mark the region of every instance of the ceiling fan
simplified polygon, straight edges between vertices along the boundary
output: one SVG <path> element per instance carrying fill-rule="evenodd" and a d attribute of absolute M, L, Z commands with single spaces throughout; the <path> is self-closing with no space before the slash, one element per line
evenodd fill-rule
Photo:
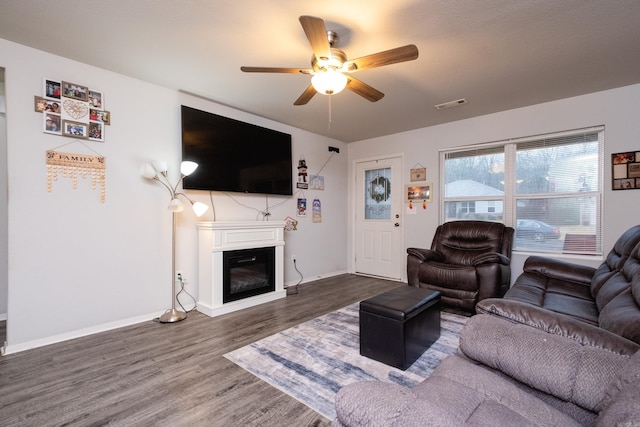
<path fill-rule="evenodd" d="M 418 56 L 418 48 L 412 44 L 349 60 L 344 51 L 332 47 L 338 38 L 336 32 L 326 30 L 325 23 L 321 18 L 310 16 L 301 16 L 299 20 L 314 52 L 311 61 L 311 68 L 290 68 L 241 66 L 241 71 L 247 72 L 286 73 L 312 75 L 311 84 L 294 103 L 294 105 L 306 105 L 317 92 L 330 96 L 346 88 L 372 102 L 376 102 L 384 97 L 383 93 L 350 75 L 355 72 L 406 61 L 415 60 Z"/>

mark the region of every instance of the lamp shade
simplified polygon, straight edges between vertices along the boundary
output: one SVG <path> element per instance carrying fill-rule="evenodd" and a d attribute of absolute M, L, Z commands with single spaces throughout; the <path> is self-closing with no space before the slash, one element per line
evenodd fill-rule
<path fill-rule="evenodd" d="M 176 197 L 171 200 L 168 206 L 168 210 L 172 212 L 182 212 L 184 208 L 184 207 L 181 201 Z"/>
<path fill-rule="evenodd" d="M 153 160 L 152 164 L 155 170 L 159 173 L 166 174 L 167 172 L 167 163 L 164 161 Z"/>
<path fill-rule="evenodd" d="M 324 71 L 319 71 L 312 77 L 311 82 L 316 91 L 321 94 L 330 95 L 338 93 L 344 89 L 348 80 L 346 76 L 332 68 L 329 68 Z"/>
<path fill-rule="evenodd" d="M 194 212 L 197 217 L 201 217 L 208 210 L 208 206 L 206 204 L 199 202 L 192 202 L 192 208 Z"/>
<path fill-rule="evenodd" d="M 140 174 L 144 177 L 148 179 L 152 179 L 156 177 L 157 175 L 156 171 L 153 166 L 149 163 L 145 163 L 141 165 L 140 170 Z"/>
<path fill-rule="evenodd" d="M 197 163 L 190 161 L 183 161 L 180 168 L 181 172 L 182 175 L 187 176 L 191 174 L 197 169 L 198 165 Z"/>

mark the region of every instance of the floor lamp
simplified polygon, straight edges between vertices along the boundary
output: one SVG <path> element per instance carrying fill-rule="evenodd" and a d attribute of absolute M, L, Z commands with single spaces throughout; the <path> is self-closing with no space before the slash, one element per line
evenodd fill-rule
<path fill-rule="evenodd" d="M 199 202 L 195 202 L 188 197 L 183 193 L 178 191 L 178 187 L 184 178 L 194 172 L 198 166 L 197 162 L 183 161 L 180 168 L 181 175 L 174 186 L 171 186 L 167 176 L 167 162 L 155 161 L 152 163 L 146 163 L 141 166 L 140 171 L 141 175 L 146 178 L 155 180 L 165 187 L 168 191 L 171 197 L 168 208 L 172 213 L 172 307 L 159 317 L 160 323 L 171 323 L 180 321 L 185 319 L 187 315 L 184 311 L 176 310 L 176 281 L 177 283 L 175 263 L 176 258 L 175 254 L 176 246 L 175 238 L 176 230 L 176 214 L 183 211 L 184 207 L 178 196 L 183 197 L 191 203 L 193 210 L 197 217 L 201 216 L 209 209 L 206 204 Z"/>

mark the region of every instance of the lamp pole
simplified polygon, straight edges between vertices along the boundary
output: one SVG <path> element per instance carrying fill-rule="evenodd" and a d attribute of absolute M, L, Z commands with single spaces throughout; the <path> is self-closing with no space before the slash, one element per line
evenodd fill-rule
<path fill-rule="evenodd" d="M 176 255 L 176 243 L 175 239 L 176 233 L 176 220 L 177 222 L 176 212 L 172 212 L 172 289 L 172 308 L 159 317 L 159 321 L 162 323 L 171 323 L 183 320 L 187 317 L 186 313 L 176 308 L 176 269 L 175 265 Z"/>
<path fill-rule="evenodd" d="M 168 207 L 172 214 L 172 307 L 159 317 L 159 322 L 164 323 L 171 323 L 183 320 L 187 317 L 186 312 L 176 309 L 176 298 L 177 300 L 176 285 L 176 231 L 177 213 L 183 211 L 183 206 L 177 196 L 181 196 L 190 202 L 196 216 L 200 217 L 207 211 L 208 206 L 202 203 L 193 201 L 183 193 L 177 191 L 178 186 L 185 176 L 189 175 L 199 166 L 195 163 L 186 161 L 181 163 L 181 174 L 175 186 L 171 186 L 167 177 L 167 170 L 165 162 L 156 162 L 143 164 L 140 170 L 141 175 L 146 178 L 155 180 L 165 187 L 170 194 L 171 200 Z"/>

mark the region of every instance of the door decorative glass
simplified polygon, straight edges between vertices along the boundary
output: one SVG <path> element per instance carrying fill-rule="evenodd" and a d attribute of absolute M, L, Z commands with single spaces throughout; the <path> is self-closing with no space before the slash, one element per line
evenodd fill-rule
<path fill-rule="evenodd" d="M 365 206 L 364 218 L 368 220 L 387 220 L 391 219 L 391 167 L 386 168 L 367 170 L 365 172 L 365 199 L 364 208 Z"/>

